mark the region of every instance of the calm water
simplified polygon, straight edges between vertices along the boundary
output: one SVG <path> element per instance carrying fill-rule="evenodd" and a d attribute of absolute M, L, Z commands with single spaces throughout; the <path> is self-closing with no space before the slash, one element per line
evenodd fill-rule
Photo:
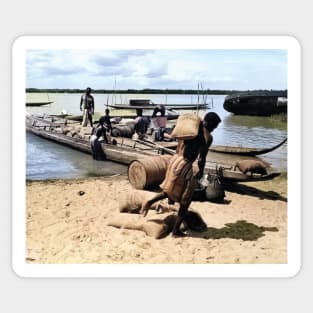
<path fill-rule="evenodd" d="M 45 140 L 31 134 L 27 134 L 26 139 L 27 146 L 26 163 L 26 174 L 28 179 L 73 178 L 100 175 L 111 175 L 126 172 L 126 167 L 110 162 L 99 162 L 92 160 L 91 156 Z M 218 113 L 222 119 L 222 123 L 214 132 L 214 144 L 263 148 L 275 145 L 284 139 L 287 135 L 287 125 L 279 120 L 268 117 L 235 116 L 223 109 L 223 103 L 225 96 L 220 95 L 216 96 L 208 96 L 206 100 L 212 110 Z M 27 101 L 54 101 L 54 103 L 40 107 L 27 107 L 26 110 L 31 113 L 60 114 L 64 109 L 69 114 L 80 114 L 79 106 L 80 100 L 80 94 L 26 94 Z M 119 95 L 95 94 L 95 112 L 103 112 L 107 103 L 128 103 L 129 98 L 147 98 L 156 103 L 179 103 L 186 104 L 190 103 L 194 104 L 198 103 L 198 96 L 194 95 Z M 265 160 L 270 163 L 274 169 L 286 171 L 287 167 L 287 144 L 284 145 L 273 152 L 260 156 Z M 200 95 L 199 102 L 203 104 L 204 98 Z M 205 111 L 200 111 L 201 115 Z"/>
<path fill-rule="evenodd" d="M 26 159 L 26 175 L 27 179 L 42 179 L 65 178 L 76 178 L 92 176 L 109 176 L 117 174 L 126 173 L 126 167 L 110 161 L 102 162 L 96 161 L 89 155 L 46 140 L 27 132 L 26 137 L 27 146 Z"/>

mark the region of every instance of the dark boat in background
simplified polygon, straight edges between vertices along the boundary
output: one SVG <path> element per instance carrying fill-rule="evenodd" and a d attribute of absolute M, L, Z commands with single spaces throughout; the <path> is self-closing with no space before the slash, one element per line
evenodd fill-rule
<path fill-rule="evenodd" d="M 53 103 L 53 101 L 48 101 L 44 102 L 26 102 L 26 106 L 41 106 Z"/>
<path fill-rule="evenodd" d="M 269 116 L 274 114 L 287 113 L 287 91 L 272 91 L 270 92 L 238 93 L 226 96 L 223 106 L 225 110 L 232 113 L 236 115 L 250 115 L 265 116 Z"/>

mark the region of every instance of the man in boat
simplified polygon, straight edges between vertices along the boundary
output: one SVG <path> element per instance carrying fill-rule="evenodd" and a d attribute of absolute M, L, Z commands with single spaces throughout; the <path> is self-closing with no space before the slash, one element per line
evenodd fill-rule
<path fill-rule="evenodd" d="M 87 86 L 85 94 L 81 96 L 80 106 L 80 110 L 83 111 L 83 118 L 82 125 L 83 127 L 87 126 L 89 120 L 91 128 L 93 125 L 94 105 L 94 98 L 91 94 L 91 88 Z"/>
<path fill-rule="evenodd" d="M 180 229 L 181 224 L 184 222 L 192 197 L 195 186 L 197 180 L 200 180 L 203 175 L 207 154 L 210 146 L 213 140 L 211 133 L 218 125 L 221 121 L 220 117 L 215 112 L 209 112 L 204 117 L 199 126 L 198 134 L 194 139 L 184 140 L 179 140 L 176 153 L 171 159 L 168 166 L 165 178 L 160 186 L 163 191 L 144 203 L 141 210 L 141 212 L 145 217 L 151 205 L 155 202 L 168 197 L 170 203 L 179 202 L 180 205 L 177 219 L 172 232 L 174 236 L 186 236 Z M 198 158 L 199 172 L 195 175 L 193 172 L 193 162 Z"/>
<path fill-rule="evenodd" d="M 110 136 L 108 133 L 109 131 L 105 124 L 105 116 L 101 117 L 97 126 L 93 128 L 92 134 L 90 138 L 92 156 L 94 160 L 98 160 L 100 161 L 105 160 L 105 155 L 103 150 L 101 147 L 101 143 L 103 142 L 107 144 L 110 143 Z"/>
<path fill-rule="evenodd" d="M 158 105 L 154 108 L 151 120 L 151 126 L 154 132 L 154 140 L 156 141 L 171 140 L 169 133 L 169 129 L 166 128 L 167 120 L 167 119 L 165 115 L 165 109 L 164 105 L 160 104 L 161 105 Z"/>
<path fill-rule="evenodd" d="M 105 123 L 107 128 L 108 128 L 109 132 L 111 132 L 112 128 L 110 113 L 110 111 L 107 107 L 107 109 L 105 109 L 104 122 Z"/>
<path fill-rule="evenodd" d="M 157 105 L 154 109 L 152 114 L 152 118 L 159 116 L 160 116 L 164 117 L 165 115 L 165 106 L 161 104 Z"/>

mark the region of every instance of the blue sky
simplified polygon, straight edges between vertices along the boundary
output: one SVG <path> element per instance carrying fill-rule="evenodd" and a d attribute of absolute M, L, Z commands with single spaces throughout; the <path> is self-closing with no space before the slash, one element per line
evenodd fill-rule
<path fill-rule="evenodd" d="M 89 86 L 93 89 L 140 89 L 144 88 L 179 89 L 197 89 L 199 83 L 206 89 L 236 89 L 240 90 L 267 89 L 287 89 L 287 50 L 252 49 L 206 50 L 160 50 L 26 50 L 26 88 L 76 88 L 83 89 Z"/>

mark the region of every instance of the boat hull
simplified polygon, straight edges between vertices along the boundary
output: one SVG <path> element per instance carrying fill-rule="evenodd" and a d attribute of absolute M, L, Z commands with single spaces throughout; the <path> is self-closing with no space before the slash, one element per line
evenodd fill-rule
<path fill-rule="evenodd" d="M 179 104 L 167 104 L 169 105 L 164 105 L 165 108 L 169 110 L 190 110 L 205 109 L 208 107 L 205 103 L 205 105 L 202 104 L 196 105 L 189 104 L 191 105 Z M 119 109 L 140 109 L 153 110 L 158 105 L 129 105 L 119 104 L 115 104 L 113 105 L 108 105 L 112 108 Z"/>
<path fill-rule="evenodd" d="M 86 140 L 66 135 L 56 130 L 62 128 L 62 123 L 55 121 L 49 121 L 28 115 L 26 118 L 26 130 L 38 136 L 85 153 L 91 154 L 91 149 L 89 140 Z M 131 163 L 132 161 L 148 157 L 165 154 L 172 154 L 175 152 L 167 148 L 163 149 L 159 146 L 155 147 L 147 147 L 129 139 L 123 139 L 116 145 L 106 144 L 102 143 L 101 146 L 107 159 L 116 162 L 127 165 Z M 216 170 L 220 169 L 222 176 L 222 181 L 237 182 L 264 180 L 272 179 L 280 174 L 278 173 L 272 173 L 268 175 L 261 175 L 257 174 L 251 175 L 246 175 L 241 172 L 230 167 L 231 168 L 222 167 L 221 164 L 216 163 L 205 166 L 205 173 L 208 173 L 216 175 Z"/>
<path fill-rule="evenodd" d="M 287 113 L 287 101 L 279 101 L 279 98 L 281 98 L 281 94 L 275 95 L 243 95 L 239 94 L 237 95 L 227 96 L 224 101 L 223 107 L 227 111 L 232 113 L 236 115 L 246 115 L 269 116 L 275 114 Z"/>
<path fill-rule="evenodd" d="M 228 154 L 234 154 L 244 156 L 253 156 L 265 154 L 273 151 L 277 149 L 287 142 L 287 138 L 285 138 L 285 139 L 273 147 L 260 149 L 258 148 L 254 148 L 236 147 L 228 146 L 216 145 L 212 145 L 209 150 L 213 152 L 225 153 Z"/>
<path fill-rule="evenodd" d="M 26 106 L 41 106 L 53 103 L 53 101 L 48 101 L 50 102 L 26 102 Z"/>
<path fill-rule="evenodd" d="M 80 123 L 83 119 L 83 116 L 81 115 L 70 115 L 58 114 L 60 115 L 55 115 L 55 117 L 64 118 L 69 119 L 67 120 L 80 121 Z M 130 115 L 124 114 L 126 115 L 110 115 L 111 118 L 120 118 L 134 119 L 136 118 L 136 114 Z M 177 114 L 169 114 L 164 116 L 168 119 L 166 120 L 175 120 L 180 116 Z M 142 116 L 146 117 L 150 117 L 152 116 L 144 115 Z M 96 120 L 95 121 L 96 123 Z"/>

